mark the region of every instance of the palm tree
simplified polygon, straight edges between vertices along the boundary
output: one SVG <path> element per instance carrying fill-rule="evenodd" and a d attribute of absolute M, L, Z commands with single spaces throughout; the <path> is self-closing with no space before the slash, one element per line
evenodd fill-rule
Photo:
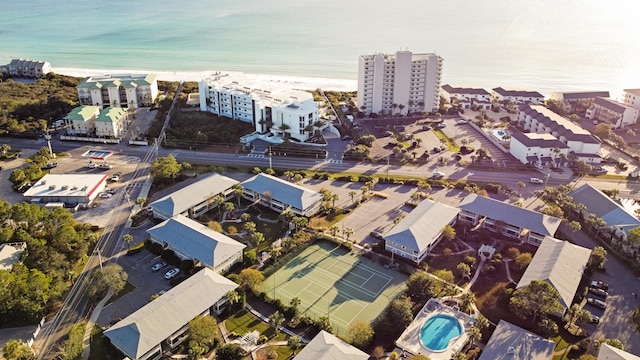
<path fill-rule="evenodd" d="M 301 299 L 298 297 L 293 297 L 290 301 L 290 306 L 294 314 L 297 314 L 298 312 L 298 307 L 301 303 Z"/>
<path fill-rule="evenodd" d="M 295 226 L 295 229 L 296 231 L 307 226 L 309 219 L 303 216 L 296 216 L 298 217 L 294 217 L 293 220 L 292 220 Z"/>
<path fill-rule="evenodd" d="M 134 239 L 132 235 L 131 234 L 127 234 L 123 236 L 123 241 L 127 244 L 129 251 L 130 249 L 130 244 L 133 240 Z"/>
<path fill-rule="evenodd" d="M 235 207 L 234 203 L 230 202 L 225 202 L 223 205 L 225 212 L 229 213 L 230 217 L 233 212 L 234 212 L 235 208 Z"/>
<path fill-rule="evenodd" d="M 343 235 L 346 239 L 347 242 L 349 242 L 349 239 L 352 234 L 353 236 L 354 230 L 351 228 L 348 227 L 343 230 Z"/>
<path fill-rule="evenodd" d="M 257 248 L 264 240 L 264 234 L 260 232 L 255 232 L 251 235 L 251 239 L 253 240 Z"/>
<path fill-rule="evenodd" d="M 334 239 L 339 231 L 339 227 L 337 225 L 333 225 L 329 228 L 329 231 L 332 235 Z"/>
<path fill-rule="evenodd" d="M 417 148 L 421 147 L 421 142 L 422 144 L 423 140 L 422 138 L 417 138 L 415 139 L 416 145 L 416 147 L 419 147 Z"/>
<path fill-rule="evenodd" d="M 522 191 L 526 186 L 526 185 L 523 181 L 519 181 L 517 184 L 517 185 L 520 189 L 519 196 L 521 195 Z"/>
<path fill-rule="evenodd" d="M 358 193 L 354 191 L 350 191 L 348 194 L 351 198 L 352 202 L 352 206 L 353 204 L 355 207 L 355 203 L 354 199 L 357 194 Z"/>
<path fill-rule="evenodd" d="M 221 213 L 221 206 L 225 201 L 224 197 L 221 195 L 215 195 L 211 200 L 214 205 L 218 208 L 218 214 L 220 217 Z"/>
<path fill-rule="evenodd" d="M 242 185 L 238 183 L 239 184 L 234 184 L 232 187 L 233 191 L 233 195 L 236 197 L 237 201 L 237 207 L 240 208 L 240 200 L 243 194 L 243 189 Z"/>
<path fill-rule="evenodd" d="M 287 179 L 288 182 L 289 180 L 289 183 L 294 176 L 295 175 L 293 171 L 286 171 L 285 170 L 284 175 Z"/>
<path fill-rule="evenodd" d="M 278 312 L 280 311 L 276 311 L 268 317 L 269 322 L 270 326 L 274 328 L 276 335 L 276 337 L 279 333 L 279 327 L 284 321 L 285 320 L 283 315 Z"/>
<path fill-rule="evenodd" d="M 295 355 L 297 349 L 300 348 L 301 344 L 301 342 L 299 338 L 295 336 L 290 336 L 287 343 L 288 347 L 292 350 L 293 355 Z"/>
<path fill-rule="evenodd" d="M 335 193 L 333 193 L 330 195 L 330 199 L 332 202 L 332 208 L 336 209 L 335 208 L 335 203 L 338 199 L 339 201 L 339 195 Z"/>

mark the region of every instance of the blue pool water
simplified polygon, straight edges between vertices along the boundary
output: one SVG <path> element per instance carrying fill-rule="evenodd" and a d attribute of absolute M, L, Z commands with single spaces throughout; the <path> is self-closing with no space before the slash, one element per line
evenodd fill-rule
<path fill-rule="evenodd" d="M 434 351 L 443 351 L 448 347 L 451 340 L 461 335 L 463 331 L 459 322 L 456 318 L 446 315 L 435 315 L 427 320 L 420 329 L 420 338 L 423 345 L 428 349 Z"/>

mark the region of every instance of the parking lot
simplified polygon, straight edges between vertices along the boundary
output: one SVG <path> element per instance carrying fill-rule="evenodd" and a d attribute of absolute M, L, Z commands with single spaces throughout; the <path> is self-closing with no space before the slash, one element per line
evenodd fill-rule
<path fill-rule="evenodd" d="M 156 271 L 151 268 L 156 264 L 162 262 L 159 256 L 154 255 L 144 250 L 132 256 L 122 256 L 118 259 L 118 263 L 128 273 L 128 282 L 135 286 L 135 289 L 113 302 L 105 306 L 100 315 L 97 322 L 100 327 L 106 327 L 129 315 L 149 302 L 152 296 L 162 291 L 171 289 L 170 280 L 165 279 L 165 273 L 174 267 L 170 265 L 165 266 Z"/>

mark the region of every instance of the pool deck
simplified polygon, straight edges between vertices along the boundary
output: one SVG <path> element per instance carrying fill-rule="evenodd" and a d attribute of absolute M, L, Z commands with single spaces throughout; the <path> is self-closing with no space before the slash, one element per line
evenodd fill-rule
<path fill-rule="evenodd" d="M 468 336 L 466 330 L 474 323 L 474 317 L 468 315 L 442 303 L 439 299 L 434 299 L 429 300 L 417 315 L 412 322 L 397 340 L 396 345 L 405 351 L 415 355 L 420 354 L 427 356 L 433 360 L 449 360 L 454 353 L 461 350 L 468 340 Z M 440 314 L 451 316 L 459 320 L 463 330 L 463 334 L 459 337 L 451 342 L 450 346 L 442 352 L 436 352 L 429 350 L 421 344 L 420 337 L 420 331 L 422 326 L 429 317 Z"/>

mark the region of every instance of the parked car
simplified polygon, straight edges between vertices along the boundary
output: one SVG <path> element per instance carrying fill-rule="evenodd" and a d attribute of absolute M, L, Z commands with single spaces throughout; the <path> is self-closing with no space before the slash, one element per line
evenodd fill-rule
<path fill-rule="evenodd" d="M 167 272 L 166 272 L 164 277 L 168 280 L 173 278 L 177 276 L 178 275 L 180 271 L 178 268 L 173 268 L 175 269 L 170 270 Z"/>
<path fill-rule="evenodd" d="M 533 177 L 531 178 L 530 179 L 530 183 L 535 184 L 544 184 L 544 181 L 543 180 L 538 178 Z"/>
<path fill-rule="evenodd" d="M 590 323 L 597 324 L 599 324 L 600 320 L 600 317 L 599 317 L 595 315 L 591 315 Z"/>
<path fill-rule="evenodd" d="M 438 153 L 442 151 L 443 150 L 439 147 L 434 147 L 433 150 L 434 153 Z"/>
<path fill-rule="evenodd" d="M 590 304 L 604 310 L 605 308 L 606 310 L 606 302 L 602 300 L 594 298 L 588 298 L 587 301 Z"/>
<path fill-rule="evenodd" d="M 604 290 L 596 287 L 590 287 L 589 290 L 589 292 L 600 296 L 604 298 L 606 298 L 608 295 L 607 291 Z"/>
<path fill-rule="evenodd" d="M 99 167 L 101 169 L 112 169 L 112 165 L 104 163 L 102 164 L 100 164 Z"/>
<path fill-rule="evenodd" d="M 352 140 L 352 137 L 348 135 L 344 136 L 342 138 L 343 141 Z"/>
<path fill-rule="evenodd" d="M 435 179 L 440 179 L 444 177 L 445 175 L 444 173 L 437 171 L 435 171 L 432 176 Z"/>
<path fill-rule="evenodd" d="M 105 190 L 105 194 L 106 193 L 113 195 L 116 193 L 116 189 L 114 188 L 109 188 Z"/>
<path fill-rule="evenodd" d="M 442 123 L 438 123 L 440 124 L 437 124 L 437 128 L 440 129 L 442 129 L 446 127 L 446 124 Z"/>
<path fill-rule="evenodd" d="M 607 283 L 603 281 L 597 280 L 593 280 L 591 283 L 591 287 L 594 287 L 599 288 L 605 291 L 609 291 L 609 289 L 610 285 Z"/>
<path fill-rule="evenodd" d="M 104 192 L 99 195 L 100 198 L 110 198 L 114 195 L 113 194 L 106 192 Z"/>
<path fill-rule="evenodd" d="M 458 124 L 467 124 L 467 121 L 463 119 L 457 119 L 456 122 Z"/>
<path fill-rule="evenodd" d="M 47 163 L 41 168 L 45 170 L 54 168 L 58 166 L 58 163 L 56 162 L 49 162 L 51 163 Z"/>
<path fill-rule="evenodd" d="M 377 239 L 383 239 L 383 235 L 381 233 L 374 231 L 373 231 L 369 234 L 373 237 Z"/>
<path fill-rule="evenodd" d="M 116 174 L 114 174 L 110 179 L 111 182 L 118 182 L 120 179 L 120 175 Z"/>
<path fill-rule="evenodd" d="M 431 130 L 431 127 L 428 125 L 423 125 L 422 128 L 423 131 L 427 131 Z"/>
<path fill-rule="evenodd" d="M 95 163 L 91 162 L 89 163 L 84 167 L 90 168 L 88 169 L 93 169 L 97 168 L 97 165 Z"/>
<path fill-rule="evenodd" d="M 152 266 L 151 270 L 155 272 L 158 271 L 163 268 L 167 266 L 167 264 L 163 262 L 158 262 Z"/>

